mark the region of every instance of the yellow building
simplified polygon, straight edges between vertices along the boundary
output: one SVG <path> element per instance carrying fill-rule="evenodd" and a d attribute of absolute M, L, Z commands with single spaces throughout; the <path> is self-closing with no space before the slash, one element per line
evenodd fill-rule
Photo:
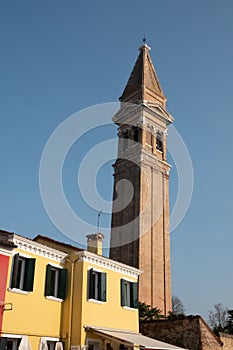
<path fill-rule="evenodd" d="M 0 347 L 9 350 L 17 350 L 23 337 L 25 345 L 28 339 L 32 350 L 38 350 L 46 342 L 49 350 L 55 350 L 55 345 L 60 339 L 61 318 L 62 302 L 65 297 L 66 287 L 66 270 L 64 266 L 66 255 L 64 252 L 45 246 L 31 240 L 18 235 L 9 233 L 8 240 L 14 244 L 14 248 L 10 252 L 9 265 L 6 283 L 6 288 L 4 304 L 8 306 L 3 315 L 1 335 L 2 339 Z"/>
<path fill-rule="evenodd" d="M 4 303 L 8 308 L 3 312 L 0 342 L 0 350 L 83 350 L 87 349 L 92 350 L 120 350 L 137 348 L 170 349 L 179 349 L 174 347 L 143 336 L 138 333 L 138 276 L 142 272 L 135 268 L 102 256 L 102 234 L 93 234 L 88 236 L 88 250 L 81 250 L 76 247 L 42 236 L 38 236 L 33 240 L 4 231 L 4 244 L 11 248 L 6 251 L 9 256 L 7 278 L 5 283 L 6 287 Z"/>
<path fill-rule="evenodd" d="M 52 240 L 46 237 L 40 236 L 35 238 L 36 241 L 56 248 L 65 251 L 69 257 L 66 260 L 66 267 L 68 270 L 68 283 L 70 287 L 66 299 L 63 303 L 62 316 L 63 321 L 62 328 L 62 340 L 66 343 L 66 348 L 75 347 L 75 349 L 81 346 L 89 345 L 89 349 L 94 348 L 98 350 L 107 347 L 108 341 L 102 342 L 99 331 L 108 328 L 134 332 L 138 332 L 139 327 L 138 320 L 138 277 L 141 272 L 137 269 L 107 258 L 101 255 L 102 251 L 102 240 L 103 236 L 99 234 L 88 235 L 88 251 L 78 249 L 63 243 Z"/>

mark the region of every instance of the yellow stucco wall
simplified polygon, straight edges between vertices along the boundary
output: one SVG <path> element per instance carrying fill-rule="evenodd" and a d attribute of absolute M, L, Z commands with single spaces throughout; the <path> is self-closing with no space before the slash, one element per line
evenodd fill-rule
<path fill-rule="evenodd" d="M 126 309 L 121 306 L 121 296 L 120 285 L 121 277 L 132 282 L 137 282 L 137 274 L 129 275 L 127 266 L 123 268 L 114 265 L 120 264 L 109 259 L 87 252 L 80 252 L 78 253 L 73 251 L 68 254 L 60 252 L 61 256 L 66 259 L 65 265 L 51 258 L 51 255 L 46 253 L 46 247 L 42 247 L 42 253 L 34 253 L 33 249 L 30 251 L 18 248 L 14 250 L 10 258 L 5 302 L 12 304 L 13 310 L 4 312 L 2 331 L 3 335 L 28 335 L 32 350 L 38 350 L 41 338 L 44 337 L 63 340 L 65 344 L 65 350 L 70 350 L 70 345 L 82 345 L 86 344 L 87 333 L 85 332 L 84 325 L 92 327 L 101 327 L 138 331 L 138 309 Z M 13 257 L 16 253 L 29 258 L 35 258 L 36 260 L 33 291 L 26 294 L 18 293 L 10 289 Z M 63 302 L 60 301 L 50 300 L 44 296 L 46 271 L 47 264 L 68 268 L 67 297 Z M 107 273 L 107 297 L 106 302 L 98 302 L 88 300 L 88 270 L 92 268 L 97 271 Z M 91 258 L 91 262 L 85 260 L 86 256 Z"/>
<path fill-rule="evenodd" d="M 9 269 L 8 273 L 6 294 L 5 301 L 7 303 L 12 303 L 13 310 L 4 312 L 2 332 L 4 334 L 28 335 L 33 350 L 37 350 L 39 345 L 40 337 L 47 337 L 60 338 L 60 332 L 61 312 L 62 302 L 47 299 L 44 295 L 46 268 L 48 263 L 59 266 L 61 266 L 60 263 L 42 256 L 34 254 L 17 249 L 13 252 L 36 259 L 33 291 L 25 295 L 14 292 L 9 290 L 11 277 L 13 256 L 10 257 Z"/>
<path fill-rule="evenodd" d="M 86 340 L 86 333 L 83 326 L 85 325 L 90 326 L 111 328 L 134 331 L 134 332 L 138 332 L 139 328 L 138 319 L 138 309 L 126 309 L 121 306 L 120 283 L 121 278 L 127 279 L 133 282 L 137 282 L 137 278 L 124 275 L 120 272 L 115 271 L 102 267 L 97 266 L 88 262 L 77 262 L 77 272 L 79 271 L 77 282 L 76 288 L 77 292 L 75 296 L 74 304 L 78 306 L 74 308 L 74 317 L 75 315 L 75 309 L 81 311 L 81 330 L 80 339 L 75 335 L 79 333 L 76 328 L 74 322 L 73 327 L 73 337 L 72 335 L 73 344 L 85 344 Z M 88 301 L 87 295 L 88 287 L 88 269 L 92 268 L 99 271 L 107 273 L 107 295 L 106 302 L 95 302 Z M 79 303 L 82 299 L 81 310 Z M 84 272 L 81 275 L 80 271 Z"/>

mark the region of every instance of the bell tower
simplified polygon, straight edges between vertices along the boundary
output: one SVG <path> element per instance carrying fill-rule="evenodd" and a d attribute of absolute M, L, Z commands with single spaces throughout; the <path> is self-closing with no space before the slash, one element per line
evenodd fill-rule
<path fill-rule="evenodd" d="M 166 98 L 163 92 L 149 54 L 150 48 L 145 42 L 139 49 L 139 54 L 123 93 L 120 98 L 121 106 L 119 110 L 113 118 L 114 123 L 118 124 L 118 157 L 114 165 L 114 184 L 110 252 L 111 258 L 143 270 L 139 280 L 139 301 L 160 309 L 165 316 L 172 310 L 171 299 L 170 249 L 169 212 L 169 176 L 170 166 L 167 161 L 166 150 L 167 126 L 174 121 L 166 109 Z"/>

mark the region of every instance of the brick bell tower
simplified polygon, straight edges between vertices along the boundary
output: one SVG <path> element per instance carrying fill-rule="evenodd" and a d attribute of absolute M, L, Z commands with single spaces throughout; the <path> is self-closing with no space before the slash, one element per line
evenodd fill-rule
<path fill-rule="evenodd" d="M 160 309 L 165 316 L 172 308 L 171 302 L 172 296 L 171 290 L 169 208 L 169 176 L 170 166 L 167 161 L 166 150 L 167 126 L 174 121 L 166 109 L 166 98 L 163 92 L 149 54 L 150 48 L 144 43 L 139 49 L 139 54 L 123 93 L 120 99 L 121 105 L 120 109 L 112 119 L 118 126 L 118 157 L 114 165 L 114 185 L 110 250 L 110 258 L 144 270 L 139 280 L 139 301 Z"/>

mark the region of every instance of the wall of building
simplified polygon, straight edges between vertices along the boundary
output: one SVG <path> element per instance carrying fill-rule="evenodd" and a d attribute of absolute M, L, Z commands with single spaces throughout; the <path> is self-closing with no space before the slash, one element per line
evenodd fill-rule
<path fill-rule="evenodd" d="M 232 350 L 233 348 L 233 335 L 226 334 L 224 333 L 220 333 L 220 338 L 223 344 L 223 345 L 222 349 L 225 350 Z"/>
<path fill-rule="evenodd" d="M 121 277 L 132 282 L 137 282 L 137 277 L 129 276 L 120 271 L 119 271 L 102 266 L 97 266 L 93 259 L 93 262 L 77 262 L 77 276 L 80 276 L 80 280 L 76 282 L 76 286 L 75 301 L 74 305 L 78 306 L 74 308 L 74 319 L 77 319 L 79 310 L 81 311 L 81 326 L 80 343 L 76 344 L 85 344 L 86 340 L 86 333 L 83 327 L 84 325 L 91 326 L 111 328 L 127 330 L 138 332 L 139 327 L 138 320 L 138 309 L 129 308 L 121 306 Z M 107 274 L 107 289 L 106 302 L 101 302 L 93 300 L 91 301 L 88 300 L 88 270 L 92 268 Z M 75 328 L 75 323 L 73 323 L 73 330 L 74 338 L 77 331 Z M 79 305 L 81 299 L 81 305 Z M 75 310 L 77 311 L 75 316 Z M 110 264 L 111 266 L 111 259 Z"/>
<path fill-rule="evenodd" d="M 54 252 L 53 256 L 42 247 L 38 248 L 34 248 L 32 243 L 31 248 L 27 245 L 28 250 L 20 249 L 15 249 L 9 261 L 9 267 L 6 286 L 5 303 L 12 303 L 12 310 L 4 313 L 4 316 L 2 328 L 2 335 L 9 337 L 12 335 L 28 335 L 33 350 L 38 349 L 41 337 L 48 337 L 56 339 L 60 339 L 61 313 L 62 301 L 52 300 L 44 296 L 46 269 L 47 264 L 52 264 L 55 266 L 63 266 L 56 257 L 56 253 Z M 25 257 L 36 258 L 33 292 L 18 291 L 10 288 L 11 284 L 12 265 L 14 254 L 17 253 Z M 37 253 L 34 253 L 36 249 Z"/>
<path fill-rule="evenodd" d="M 6 288 L 7 282 L 8 268 L 9 260 L 9 256 L 2 254 L 0 254 L 0 296 L 0 333 L 1 335 L 2 327 L 4 312 L 4 307 Z"/>
<path fill-rule="evenodd" d="M 140 332 L 147 336 L 190 350 L 218 350 L 222 349 L 221 343 L 219 339 L 215 336 L 208 326 L 200 316 L 191 316 L 181 320 L 151 321 L 153 322 L 140 323 Z"/>
<path fill-rule="evenodd" d="M 38 350 L 43 337 L 55 342 L 61 339 L 65 344 L 65 350 L 70 349 L 70 345 L 85 345 L 88 337 L 84 326 L 123 329 L 137 332 L 139 327 L 138 320 L 138 310 L 134 304 L 124 308 L 121 304 L 121 278 L 131 283 L 133 299 L 137 298 L 137 285 L 139 270 L 129 266 L 111 260 L 105 257 L 85 251 L 78 252 L 73 249 L 66 253 L 22 237 L 18 235 L 14 240 L 16 247 L 10 253 L 8 259 L 2 258 L 2 262 L 9 262 L 9 268 L 5 273 L 5 282 L 0 289 L 5 293 L 5 302 L 12 304 L 12 310 L 4 313 L 2 329 L 2 338 L 16 338 L 20 339 L 23 335 L 28 336 L 32 350 Z M 68 274 L 67 285 L 67 294 L 64 300 L 50 296 L 45 296 L 46 271 L 50 271 L 50 281 L 52 281 L 52 272 L 59 288 L 60 278 L 60 272 L 56 274 L 57 270 L 64 272 L 63 268 L 67 269 Z M 106 276 L 106 284 L 96 279 L 97 285 L 106 285 L 106 301 L 101 301 L 96 297 L 90 297 L 89 291 L 93 289 L 89 287 L 90 270 L 95 272 L 92 276 Z M 24 276 L 30 276 L 30 282 L 34 280 L 33 287 L 26 287 Z M 34 264 L 35 259 L 34 277 L 32 267 L 29 275 L 29 262 Z M 47 269 L 47 265 L 57 267 L 56 271 Z M 95 339 L 100 340 L 97 335 L 92 335 Z M 49 293 L 55 293 L 53 289 L 49 289 Z M 18 281 L 19 275 L 23 278 Z M 14 265 L 16 260 L 18 265 Z"/>

